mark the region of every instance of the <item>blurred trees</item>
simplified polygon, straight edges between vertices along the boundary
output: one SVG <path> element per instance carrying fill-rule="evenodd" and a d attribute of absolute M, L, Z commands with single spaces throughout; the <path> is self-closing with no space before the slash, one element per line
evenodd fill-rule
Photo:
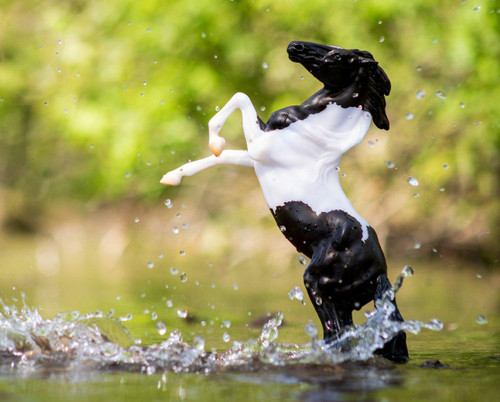
<path fill-rule="evenodd" d="M 418 240 L 438 249 L 447 247 L 474 258 L 479 256 L 491 262 L 498 258 L 499 187 L 498 183 L 500 135 L 499 122 L 499 11 L 496 1 L 474 1 L 446 0 L 437 5 L 427 1 L 368 0 L 325 2 L 320 0 L 278 1 L 243 0 L 115 1 L 81 0 L 66 1 L 6 0 L 0 6 L 0 205 L 5 222 L 14 217 L 31 217 L 51 204 L 62 202 L 100 203 L 115 200 L 156 201 L 164 189 L 157 184 L 162 174 L 188 159 L 207 155 L 207 120 L 237 91 L 247 92 L 265 121 L 272 110 L 303 101 L 320 86 L 300 65 L 289 62 L 285 49 L 290 40 L 308 40 L 371 51 L 392 80 L 393 91 L 388 100 L 388 114 L 392 125 L 389 134 L 372 129 L 366 141 L 345 160 L 345 184 L 357 207 L 372 223 L 385 226 L 388 240 L 396 244 Z M 223 133 L 234 148 L 245 146 L 237 118 L 229 121 Z M 409 175 L 418 178 L 419 186 L 414 188 L 406 182 Z"/>

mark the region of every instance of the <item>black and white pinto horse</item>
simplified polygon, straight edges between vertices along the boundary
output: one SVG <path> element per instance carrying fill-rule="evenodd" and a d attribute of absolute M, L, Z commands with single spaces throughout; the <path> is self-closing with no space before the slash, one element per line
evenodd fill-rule
<path fill-rule="evenodd" d="M 361 142 L 373 121 L 378 128 L 389 130 L 389 122 L 385 112 L 385 97 L 390 91 L 390 80 L 369 52 L 305 42 L 292 42 L 287 48 L 290 60 L 300 63 L 325 86 L 300 105 L 287 107 L 273 113 L 266 124 L 260 119 L 248 96 L 238 92 L 209 122 L 209 145 L 214 155 L 200 160 L 188 163 L 166 174 L 160 182 L 166 185 L 178 185 L 183 176 L 190 176 L 213 165 L 226 164 L 253 167 L 270 210 L 286 238 L 302 253 L 312 260 L 304 273 L 305 287 L 321 321 L 326 341 L 336 339 L 345 328 L 353 324 L 352 311 L 357 310 L 370 301 L 379 299 L 391 286 L 387 276 L 386 261 L 375 232 L 356 211 L 342 189 L 338 174 L 338 167 L 343 154 Z M 249 150 L 225 150 L 225 140 L 218 134 L 226 120 L 237 109 L 241 109 L 243 130 Z M 392 360 L 403 362 L 408 360 L 405 332 L 401 332 L 380 350 L 379 354 Z M 404 321 L 396 307 L 392 320 Z"/>

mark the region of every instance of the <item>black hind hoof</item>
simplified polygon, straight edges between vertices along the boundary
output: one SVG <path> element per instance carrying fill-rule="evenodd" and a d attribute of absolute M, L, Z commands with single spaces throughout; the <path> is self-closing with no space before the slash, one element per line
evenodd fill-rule
<path fill-rule="evenodd" d="M 400 363 L 405 363 L 409 361 L 409 357 L 406 342 L 406 335 L 402 330 L 391 340 L 384 345 L 384 347 L 375 351 L 375 354 L 383 357 L 395 362 Z"/>

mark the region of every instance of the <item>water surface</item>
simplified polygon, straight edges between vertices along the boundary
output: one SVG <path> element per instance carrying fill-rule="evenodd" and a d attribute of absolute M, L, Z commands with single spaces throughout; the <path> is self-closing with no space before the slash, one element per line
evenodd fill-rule
<path fill-rule="evenodd" d="M 284 249 L 277 265 L 274 257 L 256 251 L 252 258 L 232 259 L 216 254 L 204 255 L 195 253 L 188 243 L 174 239 L 168 246 L 143 239 L 140 234 L 116 256 L 107 247 L 118 247 L 115 240 L 102 244 L 105 233 L 99 235 L 97 247 L 90 236 L 79 247 L 51 238 L 26 236 L 3 239 L 1 260 L 4 277 L 1 290 L 4 303 L 4 323 L 12 324 L 14 315 L 22 327 L 28 320 L 37 321 L 47 331 L 30 340 L 22 331 L 8 337 L 19 342 L 13 349 L 4 348 L 0 366 L 0 396 L 7 400 L 146 400 L 168 399 L 201 400 L 254 400 L 258 399 L 309 400 L 488 400 L 496 397 L 500 378 L 500 358 L 498 314 L 498 275 L 479 265 L 462 264 L 436 256 L 433 261 L 390 261 L 390 276 L 393 281 L 405 264 L 412 263 L 416 274 L 406 280 L 397 297 L 405 319 L 426 322 L 438 317 L 445 325 L 441 331 L 422 330 L 418 335 L 409 334 L 408 343 L 411 359 L 408 364 L 399 365 L 368 354 L 330 353 L 322 349 L 321 342 L 313 340 L 314 326 L 320 327 L 309 300 L 290 299 L 289 294 L 297 285 L 302 290 L 301 278 L 304 267 L 296 254 Z M 357 324 L 366 326 L 366 313 L 374 310 L 367 305 L 355 319 Z"/>

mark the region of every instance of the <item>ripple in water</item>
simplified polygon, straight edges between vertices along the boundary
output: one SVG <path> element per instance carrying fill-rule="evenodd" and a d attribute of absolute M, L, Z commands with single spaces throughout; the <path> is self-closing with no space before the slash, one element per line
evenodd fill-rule
<path fill-rule="evenodd" d="M 404 279 L 413 273 L 411 267 L 406 267 L 395 282 L 394 288 L 388 290 L 377 303 L 374 310 L 366 314 L 367 320 L 363 325 L 355 325 L 341 335 L 337 341 L 327 343 L 317 338 L 317 332 L 307 326 L 306 331 L 311 337 L 311 342 L 304 345 L 279 343 L 277 339 L 284 314 L 278 313 L 265 324 L 259 337 L 242 342 L 235 341 L 230 349 L 220 352 L 206 351 L 204 338 L 196 337 L 191 345 L 184 342 L 180 330 L 173 330 L 165 341 L 149 346 L 142 346 L 132 338 L 122 320 L 100 312 L 83 315 L 78 312 L 61 313 L 50 320 L 42 318 L 38 311 L 23 304 L 21 309 L 1 302 L 0 313 L 0 368 L 12 372 L 34 373 L 56 367 L 75 370 L 95 370 L 118 369 L 152 374 L 165 371 L 189 373 L 211 373 L 231 369 L 241 371 L 253 371 L 267 367 L 292 367 L 297 364 L 334 365 L 349 361 L 363 361 L 373 358 L 375 352 L 402 330 L 416 334 L 423 328 L 439 331 L 444 326 L 440 321 L 434 319 L 427 323 L 417 321 L 395 322 L 389 318 L 394 310 L 392 302 L 395 294 L 401 287 Z M 156 328 L 161 335 L 166 335 L 166 326 L 159 321 Z"/>

